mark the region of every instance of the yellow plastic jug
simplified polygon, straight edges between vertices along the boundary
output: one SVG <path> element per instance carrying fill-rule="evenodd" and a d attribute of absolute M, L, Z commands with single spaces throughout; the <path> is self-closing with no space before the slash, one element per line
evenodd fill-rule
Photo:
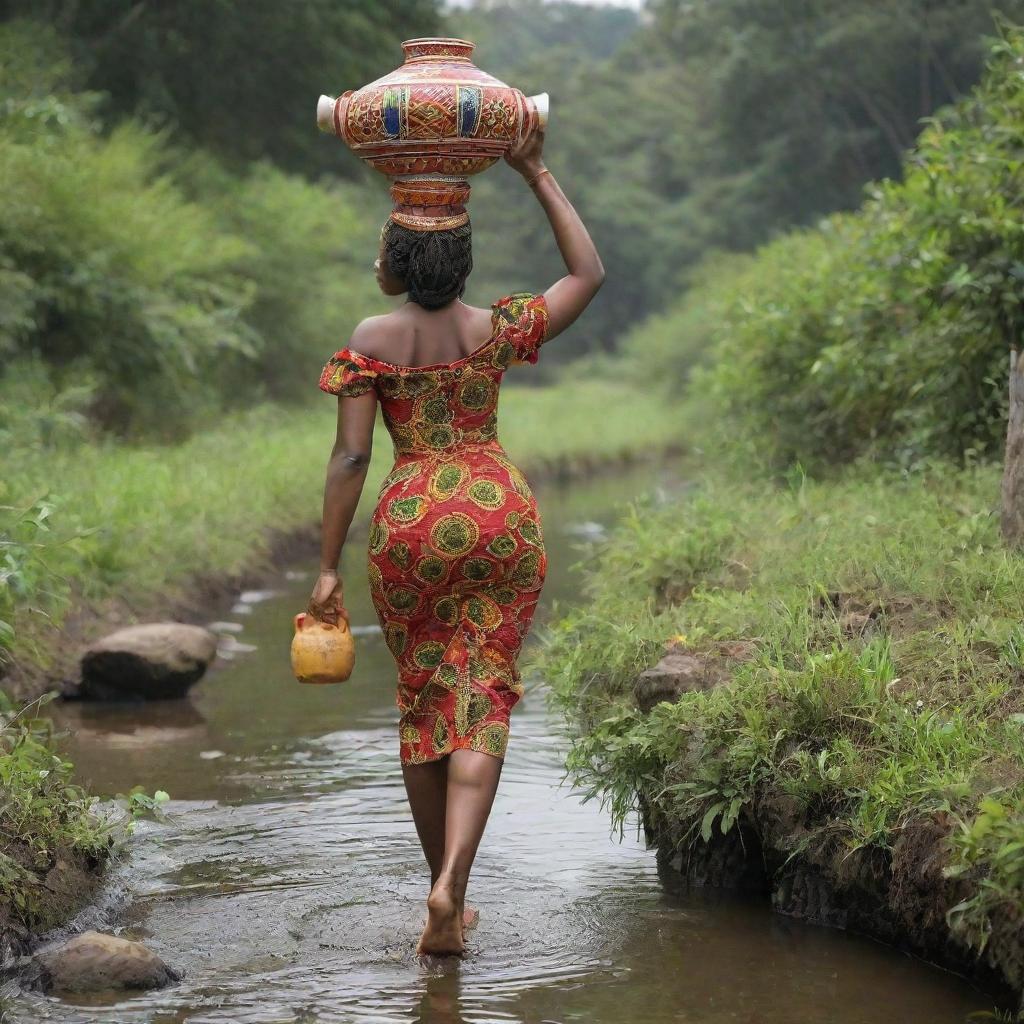
<path fill-rule="evenodd" d="M 347 621 L 339 616 L 338 626 L 319 621 L 306 613 L 299 613 L 294 617 L 295 631 L 291 645 L 291 661 L 294 675 L 301 684 L 327 684 L 345 682 L 350 676 L 354 667 L 355 655 L 354 641 Z"/>

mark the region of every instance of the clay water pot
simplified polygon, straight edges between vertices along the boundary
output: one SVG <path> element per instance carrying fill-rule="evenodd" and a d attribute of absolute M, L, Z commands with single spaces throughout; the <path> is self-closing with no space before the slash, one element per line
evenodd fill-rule
<path fill-rule="evenodd" d="M 359 89 L 347 91 L 337 98 L 321 95 L 317 112 L 318 125 L 324 132 L 333 132 L 373 168 L 392 179 L 391 193 L 396 205 L 393 219 L 415 229 L 432 230 L 465 222 L 470 189 L 468 178 L 489 168 L 536 125 L 547 126 L 548 94 L 529 97 L 476 67 L 471 60 L 474 43 L 457 38 L 418 38 L 402 43 L 405 61 L 397 70 Z"/>
<path fill-rule="evenodd" d="M 355 659 L 354 641 L 347 621 L 340 618 L 337 626 L 319 621 L 306 613 L 295 615 L 295 631 L 291 645 L 291 662 L 294 675 L 301 684 L 327 684 L 344 682 L 351 676 Z"/>

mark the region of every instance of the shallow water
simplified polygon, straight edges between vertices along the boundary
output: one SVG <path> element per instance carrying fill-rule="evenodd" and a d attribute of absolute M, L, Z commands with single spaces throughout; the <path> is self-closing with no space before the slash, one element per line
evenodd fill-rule
<path fill-rule="evenodd" d="M 117 921 L 185 974 L 184 982 L 163 992 L 83 1005 L 35 996 L 19 996 L 0 1017 L 15 1022 L 179 1022 L 427 1024 L 683 1022 L 761 1024 L 958 1024 L 991 1003 L 956 979 L 871 942 L 779 918 L 765 906 L 712 891 L 685 891 L 659 876 L 654 857 L 634 836 L 611 837 L 606 815 L 561 784 L 565 744 L 557 717 L 546 709 L 543 680 L 533 680 L 512 718 L 512 738 L 498 796 L 471 882 L 470 900 L 482 913 L 466 960 L 420 964 L 414 955 L 427 890 L 425 868 L 404 798 L 398 766 L 393 662 L 378 631 L 363 576 L 364 550 L 354 538 L 342 566 L 353 625 L 361 626 L 355 677 L 341 687 L 301 687 L 289 677 L 288 654 L 292 614 L 303 607 L 311 582 L 299 566 L 272 591 L 247 593 L 219 614 L 226 664 L 208 676 L 185 702 L 116 708 L 67 705 L 59 712 L 70 733 L 64 745 L 97 792 L 112 794 L 138 784 L 172 793 L 166 822 L 139 824 L 129 862 L 117 869 L 112 885 L 130 896 Z M 537 627 L 556 609 L 578 600 L 580 545 L 613 521 L 624 502 L 644 489 L 681 487 L 677 472 L 651 466 L 570 487 L 538 487 L 550 567 Z"/>

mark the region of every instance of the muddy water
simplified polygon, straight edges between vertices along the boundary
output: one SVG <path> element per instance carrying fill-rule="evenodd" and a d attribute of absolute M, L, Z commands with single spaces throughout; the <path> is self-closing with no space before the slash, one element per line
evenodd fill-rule
<path fill-rule="evenodd" d="M 186 974 L 183 983 L 164 992 L 86 1005 L 21 996 L 10 1009 L 10 1021 L 141 1022 L 297 1022 L 422 1022 L 426 1024 L 682 1022 L 764 1024 L 955 1024 L 989 1003 L 955 979 L 874 944 L 775 917 L 764 907 L 711 892 L 681 892 L 659 876 L 653 855 L 634 839 L 610 838 L 606 815 L 561 784 L 564 742 L 557 719 L 546 710 L 543 680 L 533 680 L 513 717 L 513 736 L 498 797 L 470 887 L 482 916 L 466 961 L 420 964 L 413 955 L 426 893 L 424 866 L 403 795 L 397 759 L 392 661 L 378 632 L 363 578 L 363 552 L 354 541 L 343 565 L 353 622 L 360 631 L 356 676 L 342 688 L 302 688 L 290 679 L 287 656 L 291 615 L 303 606 L 311 581 L 297 572 L 282 577 L 274 592 L 248 594 L 221 614 L 226 665 L 201 683 L 188 703 L 122 708 L 66 707 L 64 724 L 75 732 L 65 743 L 85 780 L 109 795 L 138 784 L 172 793 L 166 822 L 140 824 L 129 859 L 112 881 L 130 897 L 116 920 Z M 613 521 L 622 502 L 653 485 L 674 489 L 675 473 L 651 467 L 570 488 L 538 487 L 551 561 L 540 619 L 578 599 L 580 542 Z"/>

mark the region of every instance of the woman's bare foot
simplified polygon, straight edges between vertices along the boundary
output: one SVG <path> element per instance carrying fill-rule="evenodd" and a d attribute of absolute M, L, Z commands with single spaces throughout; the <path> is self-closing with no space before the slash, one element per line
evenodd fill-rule
<path fill-rule="evenodd" d="M 463 909 L 450 888 L 439 883 L 432 889 L 427 901 L 428 919 L 417 948 L 418 955 L 462 955 L 465 951 L 463 936 Z"/>

